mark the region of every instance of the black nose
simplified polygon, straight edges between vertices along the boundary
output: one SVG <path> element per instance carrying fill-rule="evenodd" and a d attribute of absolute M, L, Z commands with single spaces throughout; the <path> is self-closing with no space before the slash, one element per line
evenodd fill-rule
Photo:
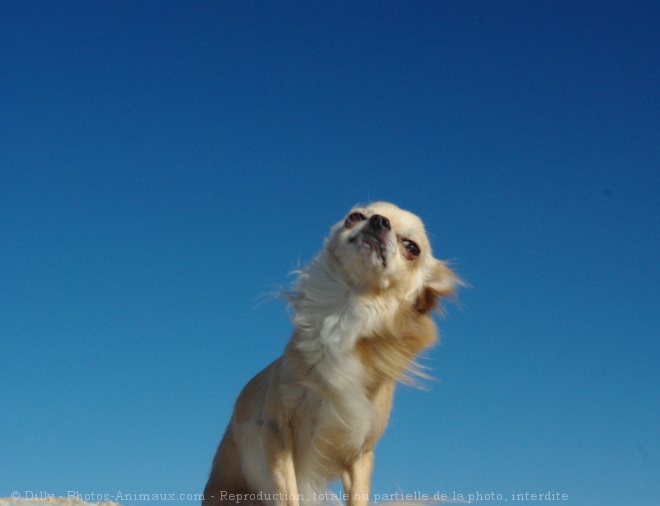
<path fill-rule="evenodd" d="M 386 217 L 376 214 L 369 218 L 369 222 L 372 227 L 376 230 L 380 230 L 384 228 L 384 229 L 391 230 L 391 226 L 390 222 Z"/>

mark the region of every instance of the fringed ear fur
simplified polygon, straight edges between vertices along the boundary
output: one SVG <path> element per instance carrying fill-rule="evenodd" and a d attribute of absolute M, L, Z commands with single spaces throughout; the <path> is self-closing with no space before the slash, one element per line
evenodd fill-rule
<path fill-rule="evenodd" d="M 435 260 L 422 292 L 418 298 L 415 308 L 419 313 L 427 313 L 438 307 L 438 300 L 442 297 L 447 297 L 453 294 L 457 285 L 463 284 L 458 277 L 452 270 L 447 267 L 445 263 L 439 260 Z"/>

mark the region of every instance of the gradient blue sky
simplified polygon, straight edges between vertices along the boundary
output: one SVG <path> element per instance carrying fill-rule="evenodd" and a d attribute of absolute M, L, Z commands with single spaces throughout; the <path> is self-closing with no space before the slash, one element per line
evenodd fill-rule
<path fill-rule="evenodd" d="M 0 496 L 26 491 L 65 494 L 200 493 L 238 391 L 249 378 L 281 352 L 291 329 L 285 304 L 261 297 L 292 280 L 287 274 L 318 251 L 328 229 L 355 203 L 388 199 L 424 218 L 437 256 L 451 261 L 470 285 L 439 322 L 443 339 L 425 361 L 438 381 L 427 383 L 428 391 L 400 388 L 389 428 L 379 445 L 372 492 L 480 493 L 563 492 L 574 506 L 660 505 L 659 257 L 660 177 L 660 6 L 657 2 L 515 1 L 408 2 L 0 1 L 0 409 Z"/>

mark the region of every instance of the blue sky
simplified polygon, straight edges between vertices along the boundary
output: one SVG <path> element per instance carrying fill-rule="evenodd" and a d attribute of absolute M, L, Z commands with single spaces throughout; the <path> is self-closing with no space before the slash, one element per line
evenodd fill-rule
<path fill-rule="evenodd" d="M 571 505 L 657 505 L 660 495 L 659 266 L 660 117 L 659 8 L 656 2 L 249 2 L 0 1 L 0 336 L 3 362 L 0 378 L 0 495 L 44 491 L 54 495 L 200 494 L 236 395 L 246 381 L 281 352 L 290 334 L 286 305 L 265 295 L 292 281 L 288 273 L 313 256 L 329 228 L 355 203 L 387 199 L 420 215 L 427 223 L 436 256 L 447 259 L 470 285 L 439 321 L 443 340 L 424 360 L 436 378 L 425 391 L 399 388 L 389 428 L 378 446 L 372 493 L 474 494 L 565 493 Z"/>

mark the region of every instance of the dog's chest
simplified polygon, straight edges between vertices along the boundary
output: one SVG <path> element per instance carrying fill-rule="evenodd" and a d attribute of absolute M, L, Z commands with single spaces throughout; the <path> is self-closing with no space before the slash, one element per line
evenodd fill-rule
<path fill-rule="evenodd" d="M 319 395 L 316 391 L 306 390 L 300 412 L 302 416 L 296 417 L 297 423 L 294 432 L 297 459 L 304 468 L 309 467 L 319 474 L 333 475 L 348 462 L 374 444 L 377 437 L 373 406 L 364 398 L 354 393 L 343 393 L 338 396 Z"/>
<path fill-rule="evenodd" d="M 393 387 L 370 389 L 364 383 L 353 378 L 355 382 L 343 384 L 341 389 L 324 387 L 316 380 L 301 386 L 299 402 L 293 430 L 296 460 L 303 469 L 309 467 L 315 474 L 329 477 L 334 476 L 343 469 L 361 454 L 372 449 L 384 431 L 388 418 Z M 338 370 L 335 380 L 342 376 Z"/>

